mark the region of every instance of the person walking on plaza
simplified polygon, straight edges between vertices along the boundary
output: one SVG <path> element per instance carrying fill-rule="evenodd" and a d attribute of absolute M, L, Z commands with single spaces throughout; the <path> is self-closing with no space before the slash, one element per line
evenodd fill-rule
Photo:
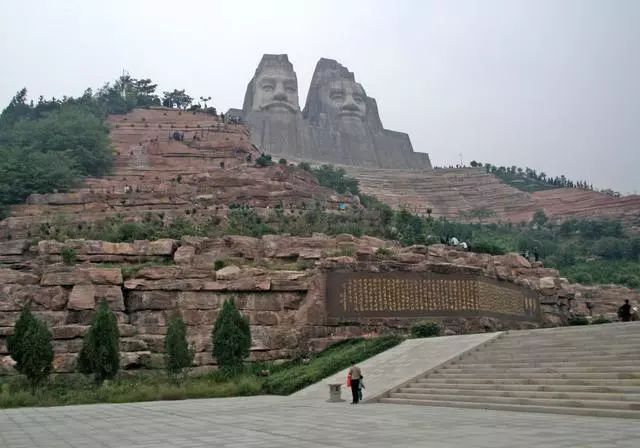
<path fill-rule="evenodd" d="M 631 305 L 629 304 L 629 300 L 627 299 L 623 305 L 619 308 L 618 313 L 619 318 L 624 322 L 629 322 L 631 319 Z"/>
<path fill-rule="evenodd" d="M 353 400 L 351 404 L 356 404 L 359 402 L 360 382 L 362 376 L 360 368 L 356 365 L 354 361 L 351 362 L 351 367 L 349 370 L 349 375 L 351 379 L 350 383 L 352 394 L 352 398 Z"/>

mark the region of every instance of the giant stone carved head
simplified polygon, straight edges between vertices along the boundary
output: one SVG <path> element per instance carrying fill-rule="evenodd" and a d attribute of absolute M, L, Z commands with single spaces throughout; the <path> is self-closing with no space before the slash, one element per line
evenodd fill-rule
<path fill-rule="evenodd" d="M 319 125 L 322 121 L 326 120 L 335 125 L 355 126 L 370 121 L 370 113 L 378 114 L 376 109 L 369 111 L 369 100 L 362 86 L 355 81 L 354 74 L 335 60 L 321 58 L 317 65 L 312 80 L 304 111 L 304 115 L 312 125 Z"/>
<path fill-rule="evenodd" d="M 287 55 L 273 55 L 265 54 L 262 59 L 248 87 L 243 108 L 244 112 L 255 111 L 294 113 L 300 111 L 298 96 L 297 78 L 292 65 L 289 61 Z"/>

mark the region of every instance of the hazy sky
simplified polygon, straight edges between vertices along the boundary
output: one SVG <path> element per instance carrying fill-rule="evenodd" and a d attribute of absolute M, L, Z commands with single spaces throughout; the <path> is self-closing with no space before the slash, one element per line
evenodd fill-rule
<path fill-rule="evenodd" d="M 320 57 L 334 58 L 353 71 L 369 95 L 377 99 L 384 127 L 409 133 L 415 150 L 429 153 L 434 165 L 447 165 L 475 159 L 496 164 L 527 166 L 555 175 L 562 174 L 626 192 L 640 191 L 640 0 L 529 0 L 427 1 L 289 0 L 275 1 L 153 0 L 0 0 L 0 101 L 4 107 L 16 90 L 26 85 L 31 97 L 77 95 L 87 87 L 98 87 L 126 70 L 134 77 L 151 77 L 162 89 L 185 88 L 193 96 L 212 96 L 219 110 L 242 106 L 245 89 L 263 53 L 287 53 L 297 72 L 302 106 L 315 64 Z"/>

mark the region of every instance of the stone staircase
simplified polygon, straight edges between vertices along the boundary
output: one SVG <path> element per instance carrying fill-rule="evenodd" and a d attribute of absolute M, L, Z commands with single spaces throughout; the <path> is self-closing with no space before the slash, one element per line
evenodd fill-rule
<path fill-rule="evenodd" d="M 509 332 L 489 344 L 396 389 L 380 401 L 386 403 L 472 408 L 631 418 L 640 418 L 640 322 L 581 327 L 570 327 Z"/>

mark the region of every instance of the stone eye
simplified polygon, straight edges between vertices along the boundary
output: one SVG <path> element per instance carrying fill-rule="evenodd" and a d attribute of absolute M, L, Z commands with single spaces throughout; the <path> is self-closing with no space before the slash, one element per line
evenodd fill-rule
<path fill-rule="evenodd" d="M 361 104 L 363 101 L 362 97 L 358 96 L 354 96 L 353 98 L 356 103 Z"/>
<path fill-rule="evenodd" d="M 296 89 L 292 87 L 289 87 L 285 88 L 285 90 L 287 93 L 295 93 Z"/>
<path fill-rule="evenodd" d="M 269 85 L 266 85 L 262 86 L 262 89 L 267 92 L 272 92 L 274 90 L 273 86 Z"/>
<path fill-rule="evenodd" d="M 340 101 L 344 99 L 344 95 L 341 93 L 332 93 L 330 96 L 331 99 L 335 101 Z"/>

